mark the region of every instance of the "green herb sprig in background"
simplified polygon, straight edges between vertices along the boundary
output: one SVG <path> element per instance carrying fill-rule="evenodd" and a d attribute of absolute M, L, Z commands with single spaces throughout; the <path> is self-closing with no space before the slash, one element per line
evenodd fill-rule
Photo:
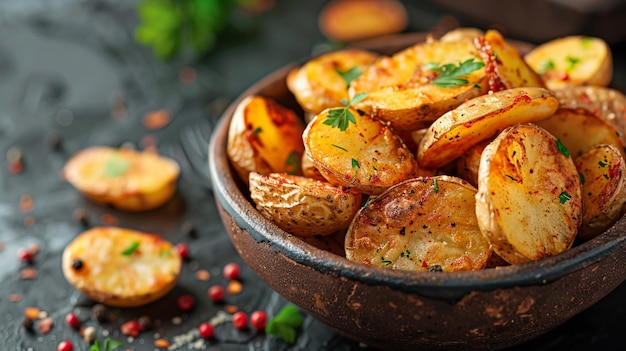
<path fill-rule="evenodd" d="M 296 330 L 302 326 L 303 322 L 303 318 L 298 308 L 294 305 L 288 304 L 281 309 L 278 314 L 271 318 L 266 326 L 265 331 L 268 334 L 275 336 L 279 336 L 286 342 L 290 344 L 295 342 L 296 334 Z"/>

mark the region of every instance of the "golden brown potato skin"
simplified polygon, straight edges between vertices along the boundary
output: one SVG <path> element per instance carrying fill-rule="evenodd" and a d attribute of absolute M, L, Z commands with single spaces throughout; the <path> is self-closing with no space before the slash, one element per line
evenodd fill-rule
<path fill-rule="evenodd" d="M 301 174 L 300 164 L 304 149 L 302 141 L 302 134 L 304 130 L 304 123 L 294 112 L 282 106 L 272 99 L 258 96 L 249 96 L 240 102 L 232 117 L 229 128 L 227 147 L 227 155 L 242 181 L 248 184 L 248 174 L 253 171 L 263 174 L 268 174 L 274 172 L 280 173 Z"/>
<path fill-rule="evenodd" d="M 598 145 L 575 160 L 576 167 L 581 174 L 583 182 L 583 220 L 577 237 L 582 240 L 588 240 L 602 233 L 617 221 L 626 211 L 626 164 L 618 149 L 611 145 Z"/>
<path fill-rule="evenodd" d="M 113 306 L 128 307 L 143 305 L 156 300 L 166 294 L 174 287 L 179 276 L 182 265 L 182 259 L 172 244 L 157 235 L 116 227 L 95 227 L 77 236 L 64 250 L 62 260 L 63 273 L 68 282 L 93 300 Z M 128 254 L 123 253 L 135 243 L 136 249 Z M 73 263 L 79 259 L 82 265 L 77 270 Z"/>
<path fill-rule="evenodd" d="M 426 271 L 438 267 L 445 272 L 476 270 L 484 268 L 492 252 L 489 244 L 480 231 L 474 210 L 476 189 L 461 179 L 448 176 L 415 178 L 398 184 L 366 204 L 359 212 L 348 230 L 345 243 L 346 257 L 353 261 L 386 268 L 416 271 Z"/>
<path fill-rule="evenodd" d="M 328 183 L 308 178 L 283 174 L 270 174 L 266 176 L 253 172 L 250 175 L 250 189 L 251 197 L 260 213 L 282 229 L 292 234 L 302 237 L 320 235 L 328 235 L 347 228 L 361 204 L 361 194 L 338 186 L 334 186 Z"/>
<path fill-rule="evenodd" d="M 540 259 L 558 254 L 570 248 L 573 243 L 582 219 L 582 188 L 579 175 L 570 156 L 560 148 L 556 138 L 543 129 L 534 125 L 514 125 L 506 129 L 486 147 L 481 156 L 478 179 L 478 192 L 476 196 L 476 213 L 481 231 L 489 241 L 497 254 L 512 265 Z"/>
<path fill-rule="evenodd" d="M 359 192 L 367 194 L 379 194 L 391 186 L 415 176 L 417 169 L 417 163 L 413 155 L 398 136 L 392 132 L 390 128 L 362 113 L 354 109 L 349 110 L 357 120 L 355 124 L 350 123 L 348 128 L 343 131 L 323 123 L 328 119 L 328 110 L 317 116 L 307 127 L 303 135 L 306 152 L 322 175 L 331 183 L 340 186 L 349 187 Z"/>
<path fill-rule="evenodd" d="M 172 198 L 176 191 L 176 184 L 180 171 L 178 164 L 173 160 L 155 153 L 146 151 L 139 151 L 129 148 L 91 147 L 74 154 L 66 163 L 61 176 L 87 197 L 96 202 L 122 210 L 131 211 L 143 211 L 153 209 L 162 205 Z"/>

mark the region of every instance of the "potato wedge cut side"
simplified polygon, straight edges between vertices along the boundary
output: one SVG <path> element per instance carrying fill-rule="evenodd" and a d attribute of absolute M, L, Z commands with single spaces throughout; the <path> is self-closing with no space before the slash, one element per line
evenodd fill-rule
<path fill-rule="evenodd" d="M 342 72 L 347 75 L 357 76 L 361 73 L 370 65 L 374 63 L 378 55 L 369 51 L 353 49 L 346 49 L 322 55 L 310 60 L 302 66 L 291 71 L 287 77 L 287 86 L 304 110 L 316 114 L 320 113 L 327 108 L 338 107 L 342 106 L 341 99 L 348 99 L 348 83 L 338 71 Z"/>
<path fill-rule="evenodd" d="M 475 43 L 481 53 L 482 58 L 486 65 L 486 72 L 490 89 L 491 91 L 496 92 L 501 90 L 522 87 L 537 87 L 544 88 L 546 87 L 540 76 L 529 66 L 516 48 L 507 42 L 503 36 L 497 30 L 488 30 L 483 37 L 477 37 Z"/>
<path fill-rule="evenodd" d="M 361 194 L 324 182 L 304 177 L 273 173 L 266 176 L 251 171 L 249 180 L 251 197 L 260 213 L 285 231 L 298 236 L 328 235 L 348 227 L 354 215 L 361 206 Z"/>
<path fill-rule="evenodd" d="M 476 270 L 484 268 L 491 254 L 490 245 L 480 232 L 474 210 L 476 189 L 460 179 L 448 176 L 415 178 L 396 185 L 366 204 L 357 214 L 346 235 L 345 246 L 347 258 L 353 261 L 392 269 L 418 271 L 439 270 L 446 272 Z"/>
<path fill-rule="evenodd" d="M 597 86 L 571 86 L 555 90 L 553 92 L 560 102 L 562 107 L 567 108 L 583 108 L 590 111 L 614 127 L 621 138 L 623 147 L 626 147 L 626 96 L 621 92 L 612 88 Z"/>
<path fill-rule="evenodd" d="M 560 140 L 572 155 L 575 159 L 590 150 L 595 146 L 602 144 L 607 144 L 612 145 L 619 149 L 623 157 L 626 157 L 618 132 L 610 125 L 591 112 L 585 109 L 576 109 L 560 108 L 554 115 L 535 124 L 545 129 Z"/>
<path fill-rule="evenodd" d="M 525 56 L 526 62 L 537 72 L 542 75 L 547 87 L 552 90 L 572 85 L 588 85 L 605 86 L 609 84 L 612 78 L 612 55 L 609 47 L 602 39 L 584 36 L 568 36 L 553 40 L 538 46 Z"/>
<path fill-rule="evenodd" d="M 580 173 L 583 184 L 583 199 L 584 209 L 582 223 L 578 236 L 582 240 L 588 240 L 602 233 L 617 221 L 626 211 L 626 164 L 618 149 L 611 145 L 598 145 L 575 160 L 575 165 Z"/>
<path fill-rule="evenodd" d="M 534 125 L 516 125 L 506 129 L 488 145 L 482 153 L 478 180 L 478 192 L 476 196 L 476 213 L 480 229 L 492 245 L 495 252 L 510 264 L 517 264 L 537 260 L 558 254 L 570 248 L 573 243 L 582 219 L 581 181 L 572 159 L 560 150 L 556 138 L 541 128 Z"/>
<path fill-rule="evenodd" d="M 273 100 L 258 96 L 248 96 L 238 105 L 231 119 L 228 136 L 227 147 L 227 155 L 242 181 L 248 184 L 248 174 L 253 171 L 265 174 L 274 172 L 278 173 L 301 174 L 300 164 L 304 148 L 302 141 L 302 133 L 305 127 L 303 123 L 294 112 L 282 106 Z"/>
<path fill-rule="evenodd" d="M 437 119 L 428 129 L 419 146 L 417 156 L 420 167 L 427 168 L 439 168 L 453 161 L 479 142 L 492 138 L 499 132 L 508 126 L 542 120 L 552 115 L 558 109 L 558 101 L 547 89 L 532 87 L 503 90 L 492 94 L 480 96 L 466 102 Z"/>
<path fill-rule="evenodd" d="M 413 155 L 397 135 L 392 132 L 390 128 L 362 113 L 350 108 L 350 113 L 354 116 L 356 124 L 350 123 L 348 128 L 343 131 L 324 123 L 328 118 L 329 109 L 317 116 L 307 127 L 303 135 L 306 152 L 322 175 L 332 184 L 351 188 L 359 192 L 367 194 L 379 194 L 391 186 L 415 176 L 417 168 L 417 163 Z"/>

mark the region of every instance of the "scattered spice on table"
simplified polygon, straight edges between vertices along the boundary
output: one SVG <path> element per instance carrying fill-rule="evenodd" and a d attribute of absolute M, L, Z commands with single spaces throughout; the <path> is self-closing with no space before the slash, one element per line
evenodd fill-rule
<path fill-rule="evenodd" d="M 201 269 L 202 270 L 198 270 L 195 274 L 196 279 L 200 280 L 201 281 L 207 281 L 209 280 L 211 276 L 209 272 L 207 270 Z"/>
<path fill-rule="evenodd" d="M 38 319 L 39 315 L 40 309 L 36 307 L 28 307 L 24 309 L 24 316 L 29 319 L 33 320 Z"/>
<path fill-rule="evenodd" d="M 32 227 L 35 223 L 35 217 L 31 216 L 27 216 L 23 219 L 23 223 L 24 227 L 28 228 Z"/>
<path fill-rule="evenodd" d="M 231 295 L 236 295 L 240 293 L 243 289 L 243 285 L 237 280 L 230 280 L 227 286 L 226 291 Z"/>
<path fill-rule="evenodd" d="M 38 270 L 34 268 L 24 268 L 19 272 L 20 279 L 25 280 L 32 280 L 37 278 L 38 274 Z"/>
<path fill-rule="evenodd" d="M 9 297 L 9 301 L 14 302 L 20 302 L 22 300 L 22 296 L 19 294 L 10 294 Z"/>
<path fill-rule="evenodd" d="M 84 227 L 88 227 L 89 225 L 89 214 L 87 210 L 83 208 L 77 208 L 73 213 L 73 218 Z"/>
<path fill-rule="evenodd" d="M 195 82 L 197 78 L 197 72 L 194 68 L 189 66 L 184 66 L 179 72 L 179 79 L 181 83 L 186 84 L 191 84 Z"/>
<path fill-rule="evenodd" d="M 20 197 L 19 202 L 19 208 L 22 213 L 27 213 L 32 211 L 34 206 L 32 196 L 28 194 L 25 194 Z"/>
<path fill-rule="evenodd" d="M 117 225 L 119 222 L 119 220 L 113 215 L 109 213 L 103 213 L 101 216 L 101 222 L 106 225 Z"/>
<path fill-rule="evenodd" d="M 42 334 L 48 334 L 51 330 L 54 324 L 54 320 L 49 317 L 41 319 L 37 324 L 37 327 Z"/>
<path fill-rule="evenodd" d="M 152 111 L 145 114 L 142 120 L 143 125 L 148 129 L 153 130 L 160 129 L 164 127 L 170 123 L 172 119 L 171 113 L 165 109 L 159 109 L 161 110 Z"/>

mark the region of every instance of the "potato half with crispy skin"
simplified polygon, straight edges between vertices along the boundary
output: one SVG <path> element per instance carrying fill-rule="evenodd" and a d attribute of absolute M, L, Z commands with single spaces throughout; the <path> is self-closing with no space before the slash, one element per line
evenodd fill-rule
<path fill-rule="evenodd" d="M 157 235 L 116 227 L 96 227 L 80 234 L 65 248 L 62 258 L 62 270 L 68 282 L 93 300 L 112 306 L 129 307 L 143 305 L 162 297 L 174 287 L 181 271 L 182 263 L 181 257 L 171 243 Z"/>
<path fill-rule="evenodd" d="M 494 92 L 506 89 L 522 87 L 536 87 L 545 88 L 546 86 L 541 78 L 526 62 L 519 52 L 516 47 L 507 42 L 503 36 L 496 30 L 488 30 L 484 36 L 477 37 L 475 41 L 485 63 L 485 69 L 488 80 L 489 89 Z"/>
<path fill-rule="evenodd" d="M 461 179 L 448 176 L 415 178 L 396 185 L 366 204 L 357 214 L 346 235 L 345 245 L 346 257 L 350 260 L 376 266 L 394 269 L 417 271 L 440 270 L 447 272 L 476 270 L 484 268 L 492 252 L 489 243 L 483 236 L 478 226 L 475 210 L 475 199 L 476 189 Z"/>
<path fill-rule="evenodd" d="M 464 154 L 457 159 L 455 163 L 457 175 L 461 178 L 467 181 L 474 186 L 478 186 L 478 172 L 480 164 L 480 160 L 482 153 L 486 146 L 493 140 L 485 140 L 473 146 Z"/>
<path fill-rule="evenodd" d="M 621 92 L 612 88 L 596 86 L 569 86 L 564 88 L 555 90 L 553 92 L 560 102 L 562 107 L 569 108 L 583 108 L 590 111 L 614 127 L 621 139 L 624 147 L 626 147 L 626 96 Z"/>
<path fill-rule="evenodd" d="M 176 191 L 176 182 L 180 172 L 178 164 L 173 160 L 148 151 L 143 152 L 128 148 L 90 147 L 75 154 L 66 163 L 62 171 L 62 177 L 86 196 L 96 202 L 114 207 L 121 210 L 136 211 L 150 210 L 160 206 L 172 198 Z"/>
<path fill-rule="evenodd" d="M 260 213 L 282 229 L 294 235 L 301 236 L 329 235 L 339 230 L 346 229 L 361 205 L 361 194 L 342 187 L 332 185 L 328 183 L 304 177 L 273 173 L 266 176 L 254 172 L 250 174 L 250 191 L 251 197 Z"/>
<path fill-rule="evenodd" d="M 287 86 L 304 110 L 317 114 L 328 108 L 338 107 L 342 106 L 341 100 L 348 99 L 348 85 L 350 81 L 359 75 L 370 65 L 374 63 L 378 55 L 368 51 L 353 49 L 346 49 L 325 54 L 310 60 L 300 67 L 292 70 L 287 77 Z"/>
<path fill-rule="evenodd" d="M 478 179 L 478 192 L 476 196 L 476 213 L 481 231 L 492 245 L 495 252 L 510 264 L 517 264 L 540 259 L 558 254 L 570 248 L 573 243 L 582 219 L 581 182 L 572 158 L 560 148 L 556 138 L 543 129 L 534 125 L 515 125 L 504 130 L 482 153 Z"/>
<path fill-rule="evenodd" d="M 352 98 L 359 93 L 368 93 L 367 98 L 354 106 L 375 118 L 390 123 L 395 130 L 408 132 L 427 127 L 441 115 L 467 100 L 487 92 L 487 85 L 483 84 L 485 80 L 485 72 L 483 67 L 468 72 L 458 77 L 465 79 L 466 83 L 443 87 L 433 84 L 441 74 L 433 70 L 434 66 L 442 67 L 446 65 L 451 65 L 459 68 L 462 62 L 472 59 L 479 63 L 480 56 L 471 39 L 465 39 L 451 42 L 430 42 L 417 44 L 390 57 L 382 57 L 349 85 L 349 93 Z"/>
<path fill-rule="evenodd" d="M 524 123 L 535 122 L 550 116 L 558 109 L 558 101 L 547 89 L 532 87 L 505 90 L 477 97 L 466 102 L 437 119 L 428 129 L 419 146 L 417 156 L 420 167 L 427 168 L 439 168 L 453 161 L 458 157 L 462 155 L 474 145 L 491 138 L 508 126 Z"/>
<path fill-rule="evenodd" d="M 249 96 L 241 101 L 234 112 L 230 122 L 227 145 L 227 154 L 231 162 L 241 179 L 247 184 L 249 173 L 254 171 L 262 174 L 277 173 L 301 174 L 300 164 L 304 148 L 302 141 L 302 133 L 304 129 L 304 124 L 293 111 L 282 106 L 272 99 L 258 96 Z"/>
<path fill-rule="evenodd" d="M 537 72 L 542 75 L 547 87 L 551 90 L 573 85 L 585 85 L 606 86 L 611 82 L 613 69 L 611 50 L 603 39 L 584 36 L 567 36 L 550 41 L 540 45 L 535 48 L 524 57 L 527 63 Z"/>
<path fill-rule="evenodd" d="M 574 158 L 578 157 L 590 150 L 595 146 L 602 144 L 607 144 L 615 146 L 621 152 L 622 156 L 626 158 L 626 154 L 623 149 L 621 140 L 614 128 L 596 115 L 585 109 L 576 109 L 560 108 L 556 113 L 548 118 L 536 123 L 539 126 L 545 129 L 560 140 L 565 147 L 567 148 Z"/>
<path fill-rule="evenodd" d="M 318 115 L 308 125 L 303 135 L 306 152 L 322 175 L 332 184 L 351 188 L 359 192 L 367 194 L 379 194 L 391 186 L 416 176 L 417 164 L 413 155 L 397 135 L 392 132 L 390 128 L 365 114 L 360 113 L 350 107 L 343 112 L 350 113 L 354 118 L 356 123 L 349 123 L 348 127 L 343 131 L 328 124 L 332 120 L 329 116 L 332 110 L 328 110 Z"/>
<path fill-rule="evenodd" d="M 616 222 L 626 211 L 626 164 L 618 149 L 611 145 L 598 145 L 575 160 L 575 164 L 581 175 L 581 181 L 583 181 L 583 203 L 584 207 L 582 224 L 577 237 L 584 240 L 591 239 L 603 232 Z"/>

